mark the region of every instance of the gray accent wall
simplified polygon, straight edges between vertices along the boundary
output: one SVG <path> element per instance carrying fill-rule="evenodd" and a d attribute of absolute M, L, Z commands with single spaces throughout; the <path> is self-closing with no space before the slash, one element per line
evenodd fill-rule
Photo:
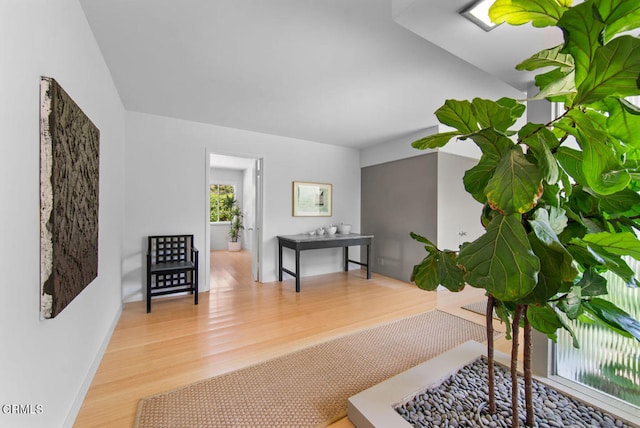
<path fill-rule="evenodd" d="M 438 153 L 427 154 L 367 167 L 361 169 L 362 202 L 361 215 L 362 233 L 375 234 L 371 257 L 371 268 L 373 272 L 405 281 L 409 281 L 413 266 L 422 260 L 426 254 L 423 246 L 409 237 L 410 232 L 415 232 L 437 243 L 437 175 Z"/>

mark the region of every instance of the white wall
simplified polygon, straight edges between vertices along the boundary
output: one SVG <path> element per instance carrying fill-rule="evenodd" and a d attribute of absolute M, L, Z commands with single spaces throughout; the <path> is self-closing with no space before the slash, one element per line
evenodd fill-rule
<path fill-rule="evenodd" d="M 441 249 L 458 250 L 460 245 L 465 242 L 470 242 L 476 239 L 484 233 L 484 229 L 481 223 L 480 218 L 482 211 L 482 205 L 478 202 L 465 190 L 463 180 L 464 173 L 477 164 L 478 160 L 451 154 L 440 151 L 438 155 L 437 178 L 438 182 L 437 191 L 437 246 Z"/>
<path fill-rule="evenodd" d="M 0 175 L 0 264 L 2 297 L 0 303 L 0 405 L 21 405 L 42 406 L 40 414 L 7 414 L 6 407 L 0 408 L 0 427 L 71 427 L 121 309 L 121 249 L 124 207 L 124 110 L 109 73 L 80 6 L 77 0 L 5 0 L 0 3 L 0 50 L 2 57 L 0 68 Z M 39 82 L 41 74 L 55 78 L 100 130 L 99 247 L 98 277 L 54 319 L 39 320 Z"/>
<path fill-rule="evenodd" d="M 196 236 L 196 247 L 203 248 L 207 231 L 208 190 L 205 165 L 206 151 L 229 155 L 264 159 L 264 226 L 262 231 L 264 247 L 261 270 L 265 282 L 275 281 L 277 277 L 277 235 L 301 233 L 331 223 L 351 223 L 355 232 L 360 228 L 360 185 L 359 152 L 353 149 L 157 116 L 127 111 L 126 130 L 127 143 L 126 160 L 126 219 L 124 239 L 124 248 L 130 272 L 124 279 L 125 300 L 138 300 L 142 298 L 144 241 L 146 236 L 154 233 L 193 232 Z M 292 180 L 333 183 L 333 216 L 320 218 L 292 217 L 291 204 Z M 341 263 L 341 249 L 305 251 L 302 256 L 302 276 L 339 271 Z M 285 255 L 285 264 L 292 267 L 293 257 L 288 251 Z M 202 281 L 201 290 L 208 288 L 208 281 Z M 158 190 L 162 191 L 162 203 L 158 203 Z M 199 273 L 204 274 L 204 262 Z M 359 256 L 354 249 L 354 257 Z"/>

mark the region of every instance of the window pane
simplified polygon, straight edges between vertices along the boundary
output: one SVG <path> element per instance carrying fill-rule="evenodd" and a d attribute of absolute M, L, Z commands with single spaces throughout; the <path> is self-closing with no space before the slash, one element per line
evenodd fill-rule
<path fill-rule="evenodd" d="M 233 185 L 211 184 L 210 187 L 210 222 L 223 222 L 231 220 L 230 211 L 230 207 L 225 205 L 225 199 L 230 198 L 235 201 L 235 188 Z"/>
<path fill-rule="evenodd" d="M 640 343 L 632 338 L 627 338 L 596 325 L 589 325 L 582 323 L 570 322 L 579 341 L 580 349 L 574 349 L 571 337 L 564 329 L 559 331 L 556 350 L 557 374 L 568 379 L 597 389 L 640 407 Z M 622 280 L 608 272 L 605 276 L 608 281 L 608 296 L 601 296 L 617 305 L 636 319 L 640 319 L 640 288 L 634 289 L 627 287 Z M 635 272 L 640 272 L 640 262 L 629 258 L 624 259 Z"/>

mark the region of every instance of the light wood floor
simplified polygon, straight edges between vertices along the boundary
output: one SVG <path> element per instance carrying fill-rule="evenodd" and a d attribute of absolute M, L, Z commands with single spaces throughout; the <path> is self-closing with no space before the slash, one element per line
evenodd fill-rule
<path fill-rule="evenodd" d="M 302 293 L 295 293 L 294 279 L 290 278 L 282 282 L 259 284 L 252 280 L 249 256 L 246 252 L 234 253 L 220 251 L 211 253 L 211 292 L 200 294 L 200 305 L 194 306 L 192 296 L 179 296 L 152 300 L 152 313 L 147 315 L 144 302 L 129 303 L 125 307 L 75 423 L 74 427 L 133 427 L 138 399 L 240 368 L 367 327 L 437 308 L 484 325 L 484 317 L 462 309 L 459 306 L 482 299 L 482 291 L 468 287 L 462 293 L 438 292 L 425 292 L 410 284 L 374 274 L 371 280 L 366 280 L 365 272 L 359 270 L 302 278 Z M 496 344 L 497 349 L 508 352 L 511 344 L 501 337 Z M 343 428 L 354 426 L 345 418 L 331 426 Z"/>

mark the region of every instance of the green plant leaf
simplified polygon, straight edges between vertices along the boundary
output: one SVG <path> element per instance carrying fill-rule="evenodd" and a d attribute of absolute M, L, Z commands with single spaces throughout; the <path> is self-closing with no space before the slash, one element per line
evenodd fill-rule
<path fill-rule="evenodd" d="M 535 76 L 535 84 L 541 91 L 532 98 L 534 100 L 546 99 L 553 101 L 562 102 L 569 105 L 572 104 L 577 90 L 575 83 L 575 74 L 574 70 L 557 69 Z"/>
<path fill-rule="evenodd" d="M 637 281 L 635 277 L 635 273 L 621 257 L 612 254 L 594 244 L 588 244 L 575 237 L 566 248 L 579 263 L 584 266 L 588 266 L 601 267 L 612 272 L 625 281 L 626 285 L 633 288 L 637 288 Z"/>
<path fill-rule="evenodd" d="M 434 244 L 427 238 L 413 232 L 410 232 L 410 237 L 415 240 L 421 243 L 425 244 L 425 250 L 427 250 L 427 252 L 432 253 L 438 250 L 435 244 Z"/>
<path fill-rule="evenodd" d="M 518 301 L 518 303 L 527 304 L 543 304 L 560 291 L 566 281 L 562 277 L 569 276 L 566 272 L 573 269 L 571 263 L 573 259 L 566 250 L 561 251 L 546 244 L 539 239 L 533 232 L 528 235 L 531 248 L 540 261 L 540 269 L 536 286 L 533 289 L 528 295 Z M 578 274 L 575 270 L 574 276 Z"/>
<path fill-rule="evenodd" d="M 472 286 L 485 289 L 490 294 L 503 301 L 517 301 L 531 292 L 536 285 L 540 266 L 538 258 L 533 253 L 519 215 L 502 216 L 498 214 L 488 226 L 486 233 L 471 243 L 467 243 L 463 245 L 458 256 L 458 264 L 463 266 L 466 272 L 464 279 Z"/>
<path fill-rule="evenodd" d="M 505 337 L 507 340 L 511 340 L 511 334 L 512 330 L 510 317 L 511 313 L 505 304 L 499 300 L 495 299 L 494 302 L 494 308 L 496 315 L 505 326 L 506 331 L 505 332 Z"/>
<path fill-rule="evenodd" d="M 435 290 L 441 285 L 454 292 L 461 291 L 464 287 L 465 283 L 463 279 L 463 270 L 459 268 L 456 262 L 456 256 L 455 252 L 449 251 L 439 251 L 435 247 L 429 240 L 416 234 L 412 234 L 413 238 L 419 241 L 427 244 L 426 248 L 429 254 L 420 264 L 414 266 L 411 277 L 411 281 L 415 282 L 419 288 L 429 291 Z"/>
<path fill-rule="evenodd" d="M 606 195 L 612 194 L 622 190 L 628 186 L 631 178 L 627 171 L 623 167 L 617 157 L 613 147 L 608 143 L 610 138 L 608 134 L 598 127 L 594 115 L 573 110 L 567 114 L 574 120 L 575 128 L 569 127 L 564 129 L 575 136 L 583 151 L 582 166 L 582 174 L 586 180 L 589 187 L 599 194 Z"/>
<path fill-rule="evenodd" d="M 592 65 L 585 76 L 584 80 L 577 84 L 578 92 L 574 101 L 575 104 L 590 104 L 608 97 L 625 97 L 640 94 L 640 90 L 638 86 L 638 79 L 640 75 L 640 40 L 631 36 L 621 36 L 614 39 L 609 43 L 596 49 Z"/>
<path fill-rule="evenodd" d="M 619 192 L 609 195 L 599 195 L 587 188 L 583 190 L 593 198 L 598 201 L 600 210 L 606 213 L 609 218 L 617 218 L 623 216 L 630 217 L 640 215 L 640 194 L 630 189 L 625 189 Z"/>
<path fill-rule="evenodd" d="M 624 142 L 627 145 L 640 150 L 640 110 L 634 105 L 623 99 L 610 98 L 605 100 L 609 113 L 607 121 L 607 127 L 610 134 Z"/>
<path fill-rule="evenodd" d="M 558 140 L 552 132 L 542 125 L 529 123 L 523 127 L 519 133 L 520 138 L 530 149 L 535 155 L 538 165 L 544 176 L 545 181 L 550 184 L 556 184 L 559 179 L 559 170 L 558 163 L 553 155 L 551 150 L 557 148 L 559 144 Z"/>
<path fill-rule="evenodd" d="M 586 2 L 579 4 L 565 12 L 556 24 L 563 30 L 565 41 L 564 53 L 568 53 L 573 56 L 575 65 L 575 82 L 576 86 L 580 86 L 586 77 L 589 71 L 594 58 L 596 49 L 601 45 L 599 38 L 605 28 L 605 24 L 595 19 L 592 11 L 593 1 L 587 0 Z"/>
<path fill-rule="evenodd" d="M 558 46 L 540 51 L 533 55 L 529 58 L 516 65 L 516 69 L 521 71 L 526 70 L 531 71 L 545 67 L 555 67 L 573 69 L 574 67 L 574 61 L 571 55 L 561 52 L 563 45 L 558 45 Z"/>
<path fill-rule="evenodd" d="M 498 164 L 498 161 L 487 156 L 483 156 L 477 165 L 466 171 L 463 178 L 463 182 L 466 190 L 469 193 L 479 202 L 483 204 L 488 200 L 485 193 L 485 188 L 490 179 L 493 175 Z"/>
<path fill-rule="evenodd" d="M 514 99 L 506 97 L 503 97 L 496 101 L 498 105 L 508 108 L 511 112 L 511 116 L 514 120 L 514 122 L 523 115 L 526 110 L 526 106 L 519 102 Z"/>
<path fill-rule="evenodd" d="M 555 342 L 557 339 L 557 330 L 563 326 L 558 316 L 555 312 L 554 309 L 547 305 L 542 306 L 530 305 L 527 308 L 527 317 L 532 327 L 538 331 L 545 334 Z"/>
<path fill-rule="evenodd" d="M 470 138 L 474 141 L 474 142 L 481 150 L 484 156 L 499 161 L 503 156 L 506 153 L 516 145 L 508 138 L 492 129 L 482 129 L 484 130 L 464 136 Z"/>
<path fill-rule="evenodd" d="M 633 30 L 640 25 L 640 3 L 632 1 L 622 0 L 602 0 L 596 3 L 597 8 L 601 21 L 607 24 L 604 36 L 604 41 L 607 42 L 614 36 L 620 32 Z"/>
<path fill-rule="evenodd" d="M 588 234 L 582 237 L 582 240 L 590 244 L 597 244 L 599 248 L 603 248 L 609 253 L 623 256 L 628 255 L 640 261 L 640 240 L 637 239 L 633 233 L 629 232 L 618 233 L 602 232 L 600 233 L 592 234 Z"/>
<path fill-rule="evenodd" d="M 598 298 L 593 298 L 587 301 L 583 301 L 583 307 L 605 325 L 610 328 L 627 337 L 633 337 L 640 342 L 640 322 L 631 317 L 628 313 L 624 311 L 611 302 Z"/>
<path fill-rule="evenodd" d="M 532 209 L 542 193 L 542 175 L 538 167 L 527 160 L 519 147 L 515 147 L 504 155 L 498 164 L 494 174 L 486 185 L 485 192 L 492 208 L 503 214 L 523 213 Z"/>
<path fill-rule="evenodd" d="M 437 253 L 435 252 L 424 258 L 420 264 L 414 265 L 411 277 L 411 281 L 415 282 L 418 287 L 424 290 L 429 291 L 436 290 L 439 285 L 438 274 L 438 260 Z"/>
<path fill-rule="evenodd" d="M 538 0 L 534 2 L 526 0 L 498 0 L 490 7 L 489 14 L 492 21 L 498 24 L 506 22 L 512 25 L 520 25 L 531 22 L 534 27 L 545 27 L 555 25 L 566 9 L 561 2 L 553 0 Z"/>
<path fill-rule="evenodd" d="M 593 297 L 608 294 L 607 285 L 607 279 L 595 272 L 594 267 L 588 267 L 583 274 L 582 278 L 577 284 L 581 289 L 581 295 L 587 297 Z"/>
<path fill-rule="evenodd" d="M 562 329 L 563 328 L 571 335 L 572 339 L 572 344 L 575 348 L 580 349 L 580 345 L 577 337 L 574 331 L 571 327 L 565 320 L 562 316 L 558 316 L 558 319 L 562 325 Z"/>
<path fill-rule="evenodd" d="M 558 235 L 564 231 L 568 224 L 568 219 L 565 210 L 561 208 L 557 208 L 553 206 L 549 208 L 549 224 L 552 230 Z"/>
<path fill-rule="evenodd" d="M 445 101 L 445 104 L 436 111 L 436 116 L 441 123 L 456 129 L 462 134 L 469 134 L 478 131 L 477 119 L 474 116 L 470 102 L 465 100 L 461 101 L 450 99 Z"/>
<path fill-rule="evenodd" d="M 573 289 L 557 302 L 557 308 L 566 314 L 568 318 L 574 320 L 578 318 L 582 312 L 582 300 L 581 291 L 580 287 L 573 287 Z"/>
<path fill-rule="evenodd" d="M 455 131 L 445 132 L 431 135 L 412 142 L 412 147 L 420 150 L 433 149 L 445 146 L 451 139 L 456 137 L 460 135 L 460 133 Z"/>
<path fill-rule="evenodd" d="M 479 124 L 481 129 L 490 128 L 504 132 L 512 125 L 516 122 L 517 117 L 514 118 L 512 114 L 512 108 L 500 105 L 498 102 L 479 98 L 475 98 L 472 102 L 472 110 Z"/>
<path fill-rule="evenodd" d="M 578 183 L 584 186 L 588 186 L 587 181 L 582 171 L 583 157 L 583 153 L 580 151 L 566 147 L 561 147 L 556 151 L 555 156 L 564 171 Z"/>
<path fill-rule="evenodd" d="M 456 253 L 449 251 L 441 251 L 438 256 L 438 273 L 439 283 L 450 291 L 455 292 L 461 291 L 465 285 L 463 278 L 463 270 L 458 267 L 456 260 Z"/>

